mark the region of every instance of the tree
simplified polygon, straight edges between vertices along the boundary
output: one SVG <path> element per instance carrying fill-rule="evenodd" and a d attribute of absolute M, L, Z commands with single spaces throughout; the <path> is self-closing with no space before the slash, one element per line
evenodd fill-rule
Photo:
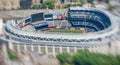
<path fill-rule="evenodd" d="M 54 9 L 55 5 L 54 7 L 54 2 L 56 1 L 53 0 L 44 0 L 46 1 L 42 4 L 44 5 L 50 9 Z"/>
<path fill-rule="evenodd" d="M 106 1 L 104 2 L 109 4 L 110 0 L 104 0 Z"/>
<path fill-rule="evenodd" d="M 94 2 L 94 0 L 87 0 L 87 2 L 93 4 Z"/>
<path fill-rule="evenodd" d="M 79 1 L 81 5 L 82 7 L 85 2 L 83 1 L 85 0 L 79 0 Z"/>
<path fill-rule="evenodd" d="M 110 4 L 108 4 L 108 10 L 112 11 L 114 7 Z"/>
<path fill-rule="evenodd" d="M 61 65 L 120 65 L 120 61 L 119 63 L 120 59 L 120 55 L 115 56 L 113 55 L 107 54 L 109 55 L 98 53 L 90 52 L 86 49 L 87 50 L 82 50 L 72 55 L 71 55 L 67 53 L 63 53 L 59 54 L 56 56 L 59 61 L 60 61 Z"/>
<path fill-rule="evenodd" d="M 33 8 L 35 9 L 39 9 L 43 6 L 39 5 L 33 5 Z"/>
<path fill-rule="evenodd" d="M 46 1 L 42 4 L 37 4 L 33 5 L 33 8 L 36 9 L 44 9 L 49 8 L 50 9 L 54 9 L 55 5 L 54 7 L 54 0 L 44 0 Z"/>
<path fill-rule="evenodd" d="M 17 58 L 17 53 L 15 51 L 9 50 L 8 52 L 8 56 L 10 60 L 16 60 Z"/>
<path fill-rule="evenodd" d="M 60 61 L 61 65 L 72 65 L 72 55 L 71 55 L 68 53 L 63 53 L 59 54 L 56 56 L 59 61 Z"/>

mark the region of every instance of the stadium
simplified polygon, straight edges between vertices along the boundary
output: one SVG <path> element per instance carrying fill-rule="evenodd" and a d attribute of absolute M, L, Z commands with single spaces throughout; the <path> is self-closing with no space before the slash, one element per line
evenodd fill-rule
<path fill-rule="evenodd" d="M 26 51 L 33 52 L 38 52 L 42 54 L 47 53 L 45 54 L 51 55 L 55 55 L 59 53 L 66 52 L 71 53 L 71 54 L 76 52 L 79 50 L 83 49 L 87 49 L 94 52 L 107 53 L 110 48 L 112 43 L 110 40 L 119 33 L 119 26 L 116 21 L 115 18 L 113 18 L 111 14 L 104 10 L 102 10 L 95 8 L 88 8 L 74 7 L 70 7 L 67 11 L 67 15 L 62 13 L 54 13 L 44 14 L 44 12 L 37 13 L 21 19 L 14 20 L 10 20 L 5 26 L 5 37 L 10 41 L 8 45 L 12 45 L 12 49 L 13 49 L 20 52 L 24 50 Z"/>

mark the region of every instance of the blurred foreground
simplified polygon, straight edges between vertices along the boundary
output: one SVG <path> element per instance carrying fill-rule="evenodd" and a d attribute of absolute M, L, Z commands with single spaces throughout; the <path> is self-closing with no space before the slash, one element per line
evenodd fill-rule
<path fill-rule="evenodd" d="M 100 53 L 90 52 L 89 51 L 85 49 L 86 50 L 81 50 L 74 54 L 65 53 L 61 53 L 57 55 L 56 54 L 56 58 L 52 56 L 42 55 L 38 53 L 29 53 L 25 51 L 20 54 L 20 55 L 13 51 L 9 51 L 8 54 L 9 55 L 5 55 L 1 50 L 0 53 L 0 65 L 120 65 L 120 55 L 103 54 Z"/>
<path fill-rule="evenodd" d="M 78 52 L 73 55 L 71 55 L 67 53 L 62 53 L 57 55 L 58 60 L 60 61 L 61 65 L 120 65 L 120 61 L 119 63 L 120 59 L 120 55 L 116 55 L 116 56 L 108 54 L 109 55 L 98 53 L 96 53 L 90 52 L 86 50 L 82 51 L 84 50 L 82 50 Z"/>
<path fill-rule="evenodd" d="M 8 54 L 9 55 L 5 55 L 1 50 L 0 52 L 0 65 L 59 65 L 59 63 L 57 59 L 56 58 L 52 56 L 48 56 L 42 55 L 38 53 L 29 53 L 25 51 L 22 52 L 22 54 L 17 54 L 17 53 L 13 51 L 9 51 Z"/>

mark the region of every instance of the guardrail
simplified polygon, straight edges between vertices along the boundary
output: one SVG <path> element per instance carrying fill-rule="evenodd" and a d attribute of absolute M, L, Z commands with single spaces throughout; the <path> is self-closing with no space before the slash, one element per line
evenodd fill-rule
<path fill-rule="evenodd" d="M 87 42 L 60 42 L 48 41 L 50 42 L 46 41 L 39 41 L 32 39 L 28 39 L 24 38 L 24 39 L 20 37 L 17 37 L 13 35 L 9 35 L 9 34 L 8 32 L 7 36 L 8 34 L 10 38 L 9 40 L 6 39 L 7 41 L 19 43 L 23 44 L 21 43 L 26 44 L 37 44 L 50 45 L 64 45 L 68 46 L 69 43 L 69 46 L 74 46 L 72 45 L 77 46 L 90 47 L 95 46 L 99 46 L 103 45 L 108 44 L 108 41 L 104 39 L 104 41 L 89 41 L 89 43 Z M 7 33 L 6 31 L 5 33 Z"/>

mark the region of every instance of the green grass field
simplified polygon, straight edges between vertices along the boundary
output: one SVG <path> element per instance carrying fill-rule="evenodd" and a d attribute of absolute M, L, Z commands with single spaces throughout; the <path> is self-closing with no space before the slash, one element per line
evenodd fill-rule
<path fill-rule="evenodd" d="M 65 33 L 82 33 L 82 31 L 80 30 L 48 30 L 48 32 L 52 32 Z"/>

